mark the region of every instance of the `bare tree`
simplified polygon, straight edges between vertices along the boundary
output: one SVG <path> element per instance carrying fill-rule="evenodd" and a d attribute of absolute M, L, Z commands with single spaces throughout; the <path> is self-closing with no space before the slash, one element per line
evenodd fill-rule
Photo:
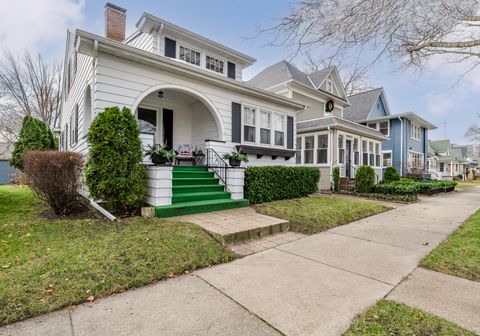
<path fill-rule="evenodd" d="M 323 58 L 315 58 L 308 52 L 304 55 L 306 56 L 305 67 L 305 72 L 308 74 L 330 67 L 335 66 L 339 72 L 346 94 L 350 95 L 362 92 L 370 89 L 373 87 L 369 84 L 369 80 L 367 74 L 370 67 L 368 66 L 362 66 L 358 59 L 353 63 L 333 57 Z"/>
<path fill-rule="evenodd" d="M 61 76 L 60 67 L 56 64 L 51 65 L 46 62 L 40 54 L 33 58 L 27 50 L 22 58 L 17 57 L 10 52 L 3 52 L 3 56 L 0 62 L 0 138 L 10 143 L 16 140 L 21 124 L 23 117 L 27 115 L 33 116 L 42 120 L 52 129 L 57 125 L 60 111 L 61 95 Z"/>
<path fill-rule="evenodd" d="M 442 56 L 446 62 L 460 62 L 471 61 L 471 69 L 480 63 L 480 0 L 302 0 L 275 26 L 260 31 L 273 33 L 272 44 L 292 47 L 295 53 L 304 53 L 309 50 L 321 50 L 324 57 L 356 55 L 362 53 L 368 56 L 367 64 L 378 61 L 383 55 L 406 66 L 422 70 L 433 57 Z"/>

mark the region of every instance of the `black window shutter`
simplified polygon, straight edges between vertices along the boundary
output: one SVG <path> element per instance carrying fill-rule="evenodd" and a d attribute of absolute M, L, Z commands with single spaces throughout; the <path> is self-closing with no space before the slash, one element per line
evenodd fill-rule
<path fill-rule="evenodd" d="M 237 143 L 241 143 L 241 104 L 233 102 L 232 103 L 232 142 Z"/>
<path fill-rule="evenodd" d="M 227 76 L 232 79 L 236 79 L 236 65 L 234 63 L 228 62 L 228 69 Z"/>
<path fill-rule="evenodd" d="M 294 118 L 289 116 L 288 118 L 287 116 L 287 148 L 289 149 L 293 149 L 293 145 L 294 133 L 293 135 L 294 129 Z"/>
<path fill-rule="evenodd" d="M 176 41 L 171 39 L 167 37 L 165 37 L 165 56 L 168 57 L 172 58 L 176 58 Z"/>

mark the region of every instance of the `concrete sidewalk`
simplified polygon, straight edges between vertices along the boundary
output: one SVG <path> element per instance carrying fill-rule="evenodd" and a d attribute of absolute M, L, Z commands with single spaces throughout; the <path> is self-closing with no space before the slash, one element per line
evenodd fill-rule
<path fill-rule="evenodd" d="M 480 202 L 480 188 L 472 188 L 461 192 L 429 198 L 422 201 L 302 239 L 222 265 L 198 271 L 192 275 L 161 282 L 151 286 L 110 297 L 91 304 L 82 305 L 72 312 L 65 311 L 22 322 L 0 329 L 0 335 L 247 335 L 277 335 L 281 332 L 287 335 L 341 335 L 349 326 L 355 316 L 386 295 L 416 268 L 420 260 L 477 209 Z"/>

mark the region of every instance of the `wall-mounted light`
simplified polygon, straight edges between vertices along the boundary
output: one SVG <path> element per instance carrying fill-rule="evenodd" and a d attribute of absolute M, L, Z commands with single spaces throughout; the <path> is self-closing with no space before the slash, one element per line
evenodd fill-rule
<path fill-rule="evenodd" d="M 162 91 L 158 91 L 157 96 L 159 97 L 157 98 L 163 99 L 164 97 L 164 92 Z"/>

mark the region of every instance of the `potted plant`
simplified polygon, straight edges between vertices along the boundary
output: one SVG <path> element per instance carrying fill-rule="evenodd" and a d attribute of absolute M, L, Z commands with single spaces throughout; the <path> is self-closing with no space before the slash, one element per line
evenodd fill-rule
<path fill-rule="evenodd" d="M 241 164 L 241 162 L 248 162 L 248 159 L 246 154 L 244 154 L 237 152 L 230 152 L 232 153 L 228 153 L 224 154 L 223 158 L 229 161 L 230 166 L 235 167 L 239 167 Z"/>
<path fill-rule="evenodd" d="M 149 145 L 147 150 L 145 151 L 145 155 L 148 155 L 153 163 L 159 165 L 168 164 L 166 163 L 171 163 L 171 159 L 175 157 L 174 151 L 168 150 L 164 147 L 160 145 L 156 145 L 156 146 Z"/>

